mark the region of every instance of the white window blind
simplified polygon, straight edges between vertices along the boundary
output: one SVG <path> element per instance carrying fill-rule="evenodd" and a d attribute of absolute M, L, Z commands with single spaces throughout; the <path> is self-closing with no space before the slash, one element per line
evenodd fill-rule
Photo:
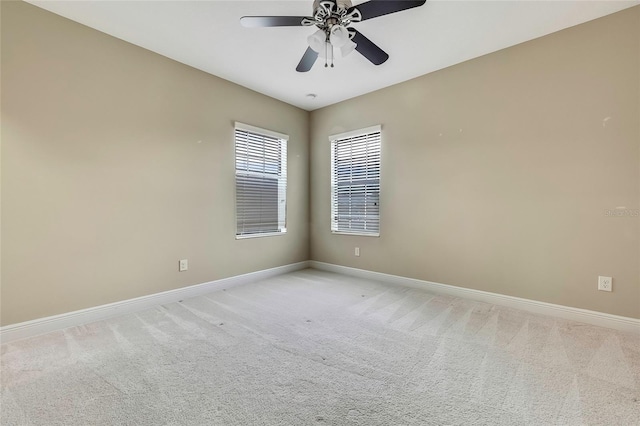
<path fill-rule="evenodd" d="M 331 232 L 365 235 L 379 236 L 380 224 L 379 196 L 380 192 L 381 146 L 381 126 L 373 127 L 330 137 L 331 143 Z"/>
<path fill-rule="evenodd" d="M 242 238 L 286 233 L 286 193 L 287 171 L 287 142 L 288 136 L 236 122 L 235 131 L 236 185 L 236 238 Z"/>

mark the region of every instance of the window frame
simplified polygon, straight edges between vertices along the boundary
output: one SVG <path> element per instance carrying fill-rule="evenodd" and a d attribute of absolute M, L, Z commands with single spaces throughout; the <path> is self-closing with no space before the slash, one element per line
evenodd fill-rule
<path fill-rule="evenodd" d="M 287 161 L 289 136 L 285 134 L 254 126 L 239 122 L 234 122 L 234 166 L 235 216 L 235 239 L 237 240 L 266 237 L 284 235 L 288 232 L 286 223 L 287 217 L 286 213 L 288 180 L 288 166 Z M 278 183 L 278 225 L 283 224 L 278 231 L 269 231 L 250 233 L 239 233 L 240 230 L 238 224 L 239 215 L 238 200 L 238 178 L 239 174 L 238 163 L 238 130 L 256 135 L 280 140 L 280 172 L 275 179 Z"/>
<path fill-rule="evenodd" d="M 330 146 L 330 195 L 331 199 L 330 204 L 331 209 L 330 224 L 331 234 L 373 237 L 380 237 L 381 214 L 380 207 L 381 193 L 382 169 L 382 125 L 376 125 L 360 129 L 329 136 Z M 336 192 L 337 188 L 336 179 L 335 161 L 336 147 L 339 142 L 346 142 L 347 139 L 378 133 L 379 133 L 378 177 L 377 216 L 378 225 L 376 231 L 346 230 L 338 228 L 337 211 L 338 205 Z"/>

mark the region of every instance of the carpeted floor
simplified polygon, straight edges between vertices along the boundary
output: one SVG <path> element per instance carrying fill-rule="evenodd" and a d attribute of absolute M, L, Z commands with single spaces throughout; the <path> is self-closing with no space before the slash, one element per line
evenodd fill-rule
<path fill-rule="evenodd" d="M 1 426 L 20 425 L 484 425 L 640 425 L 640 337 L 598 327 L 536 315 L 497 306 L 373 282 L 309 269 L 116 318 L 3 345 L 1 372 L 2 393 L 0 419 Z"/>

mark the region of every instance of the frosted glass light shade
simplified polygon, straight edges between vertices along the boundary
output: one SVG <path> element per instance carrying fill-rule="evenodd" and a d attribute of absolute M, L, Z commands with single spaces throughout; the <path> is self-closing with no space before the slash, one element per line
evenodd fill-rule
<path fill-rule="evenodd" d="M 340 50 L 341 52 L 341 56 L 344 57 L 350 54 L 357 46 L 357 44 L 350 40 L 346 43 L 346 44 L 342 46 Z"/>
<path fill-rule="evenodd" d="M 330 34 L 330 41 L 333 46 L 340 48 L 346 44 L 350 41 L 349 34 L 347 30 L 344 26 L 337 26 L 332 27 Z"/>
<path fill-rule="evenodd" d="M 307 41 L 311 49 L 319 53 L 323 53 L 325 49 L 326 36 L 323 30 L 318 30 L 307 38 Z"/>

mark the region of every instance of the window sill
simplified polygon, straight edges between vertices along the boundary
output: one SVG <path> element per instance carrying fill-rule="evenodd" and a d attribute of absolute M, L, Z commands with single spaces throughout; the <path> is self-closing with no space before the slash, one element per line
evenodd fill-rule
<path fill-rule="evenodd" d="M 378 233 L 363 233 L 355 232 L 339 231 L 335 231 L 331 230 L 332 234 L 343 235 L 359 236 L 372 237 L 378 237 L 381 235 Z"/>
<path fill-rule="evenodd" d="M 284 231 L 280 232 L 260 233 L 256 234 L 236 235 L 235 239 L 237 240 L 248 239 L 266 237 L 278 236 L 287 234 L 286 233 L 286 228 Z"/>

